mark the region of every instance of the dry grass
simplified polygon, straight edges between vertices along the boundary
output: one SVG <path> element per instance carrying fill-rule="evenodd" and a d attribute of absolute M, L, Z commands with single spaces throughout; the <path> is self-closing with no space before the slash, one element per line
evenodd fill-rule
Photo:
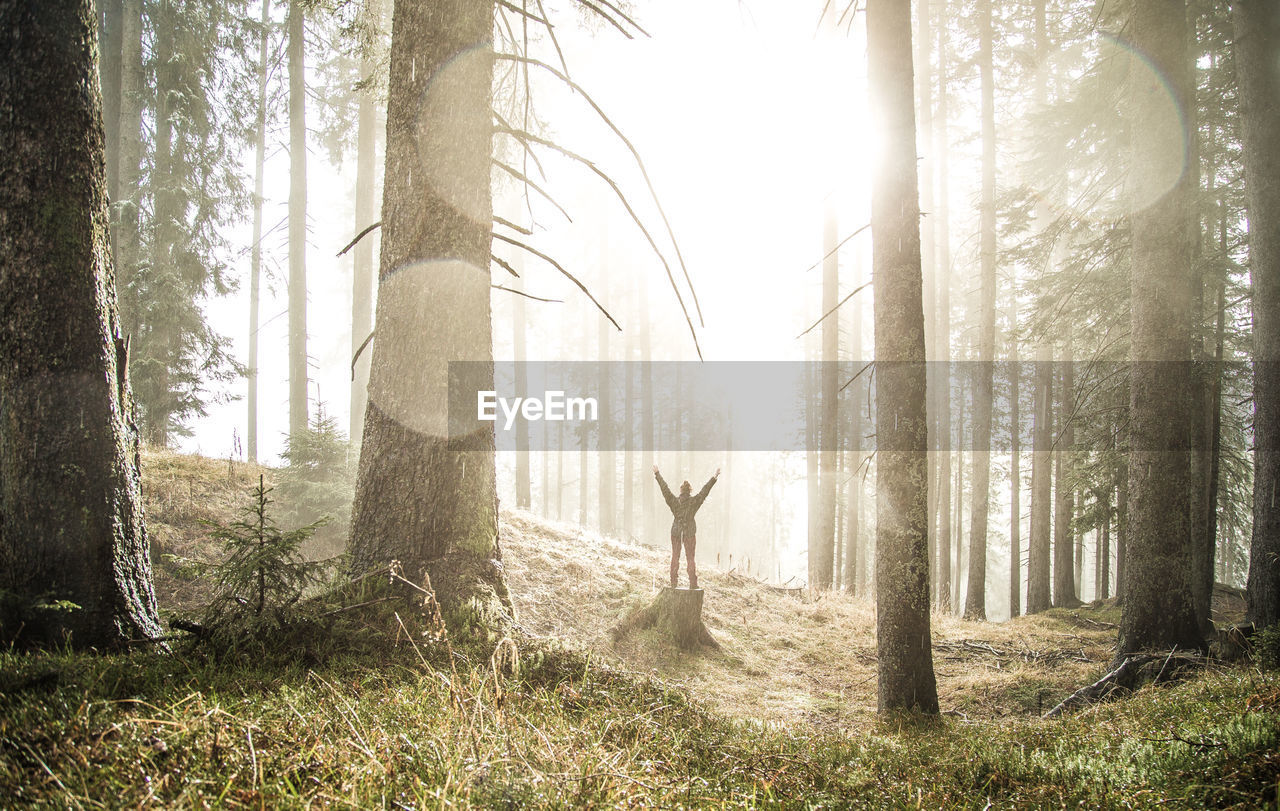
<path fill-rule="evenodd" d="M 791 595 L 742 575 L 705 570 L 699 576 L 707 593 L 703 619 L 724 648 L 720 653 L 684 653 L 650 634 L 635 634 L 613 643 L 609 632 L 631 608 L 647 603 L 665 581 L 669 559 L 665 552 L 599 535 L 570 524 L 550 522 L 525 511 L 505 511 L 502 527 L 504 558 L 522 624 L 536 634 L 577 642 L 624 666 L 680 683 L 694 696 L 729 716 L 789 724 L 801 721 L 833 727 L 862 726 L 874 722 L 876 682 L 874 606 L 870 601 L 838 593 Z M 1114 613 L 1098 606 L 995 623 L 978 623 L 938 614 L 934 615 L 935 664 L 942 708 L 967 718 L 991 719 L 1038 714 L 1095 676 L 1111 657 L 1116 633 L 1105 625 Z"/>

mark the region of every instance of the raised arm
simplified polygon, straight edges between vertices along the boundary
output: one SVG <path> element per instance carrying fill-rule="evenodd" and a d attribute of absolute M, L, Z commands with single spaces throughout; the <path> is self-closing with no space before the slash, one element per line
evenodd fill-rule
<path fill-rule="evenodd" d="M 667 484 L 661 475 L 656 465 L 654 465 L 653 470 L 656 480 L 659 485 L 665 501 L 669 507 L 674 510 L 677 501 Z"/>
<path fill-rule="evenodd" d="M 698 509 L 708 495 L 714 485 L 717 481 L 720 474 L 720 469 L 717 469 L 716 473 L 712 476 L 694 498 L 694 510 Z"/>

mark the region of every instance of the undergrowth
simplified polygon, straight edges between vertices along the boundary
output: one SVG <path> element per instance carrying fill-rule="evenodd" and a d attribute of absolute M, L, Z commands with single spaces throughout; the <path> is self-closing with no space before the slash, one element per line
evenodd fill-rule
<path fill-rule="evenodd" d="M 1005 807 L 1253 807 L 1273 803 L 1280 770 L 1280 678 L 1246 668 L 1217 669 L 1174 687 L 1144 689 L 1126 701 L 1096 707 L 1064 719 L 985 722 L 894 717 L 858 734 L 727 719 L 660 680 L 599 665 L 584 653 L 540 642 L 521 649 L 508 639 L 495 651 L 404 639 L 375 656 L 334 654 L 318 662 L 285 652 L 231 660 L 191 650 L 104 657 L 68 653 L 0 654 L 0 794 L 16 804 L 292 807 L 318 802 L 343 806 L 419 808 L 458 804 L 492 807 L 574 806 Z"/>

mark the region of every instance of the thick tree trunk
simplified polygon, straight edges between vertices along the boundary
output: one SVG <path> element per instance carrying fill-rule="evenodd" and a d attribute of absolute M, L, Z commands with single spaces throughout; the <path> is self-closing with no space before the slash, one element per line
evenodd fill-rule
<path fill-rule="evenodd" d="M 354 233 L 359 233 L 377 221 L 377 101 L 371 78 L 378 68 L 371 43 L 365 43 L 361 64 L 361 80 L 368 83 L 360 92 L 357 110 L 357 167 Z M 373 330 L 374 296 L 377 269 L 374 260 L 375 234 L 369 234 L 353 247 L 352 316 L 351 351 L 353 357 Z M 354 365 L 349 401 L 350 413 L 350 436 L 354 444 L 360 442 L 367 404 L 371 354 L 366 347 Z M 381 0 L 365 0 L 364 12 L 367 27 L 378 31 L 382 19 Z"/>
<path fill-rule="evenodd" d="M 875 341 L 877 368 L 877 527 L 876 560 L 877 603 L 878 709 L 883 712 L 908 708 L 935 715 L 939 710 L 930 641 L 927 478 L 928 474 L 925 353 L 920 258 L 910 7 L 894 0 L 869 0 L 867 10 L 868 74 L 888 147 L 874 172 L 872 204 L 873 278 L 875 289 Z"/>
<path fill-rule="evenodd" d="M 141 500 L 137 427 L 127 375 L 128 341 L 120 329 L 107 233 L 108 219 L 94 16 L 90 0 L 63 0 L 38 3 L 4 0 L 0 4 L 0 132 L 0 310 L 5 316 L 0 338 L 0 531 L 0 635 L 26 643 L 59 643 L 68 637 L 74 646 L 112 647 L 160 635 Z M 69 612 L 39 608 L 55 600 L 68 600 L 78 606 Z"/>
<path fill-rule="evenodd" d="M 1280 467 L 1280 157 L 1273 141 L 1280 128 L 1280 71 L 1275 56 L 1280 47 L 1280 8 L 1266 0 L 1238 0 L 1235 5 L 1236 60 L 1241 92 L 1245 177 L 1248 194 L 1250 255 L 1252 289 L 1255 434 L 1253 531 L 1248 580 L 1248 618 L 1258 627 L 1274 624 L 1280 617 Z"/>
<path fill-rule="evenodd" d="M 352 521 L 351 555 L 358 572 L 399 559 L 407 575 L 416 579 L 428 573 L 450 625 L 502 625 L 512 613 L 499 557 L 493 425 L 455 438 L 448 435 L 449 363 L 454 360 L 492 364 L 489 278 L 491 211 L 489 178 L 491 157 L 492 3 L 488 0 L 447 0 L 434 4 L 396 3 L 391 52 L 381 268 L 377 308 L 378 337 L 373 347 L 369 398 Z"/>
<path fill-rule="evenodd" d="M 1184 111 L 1190 108 L 1187 72 L 1185 14 L 1158 0 L 1136 0 L 1132 18 L 1132 45 L 1164 79 L 1164 86 L 1137 87 L 1133 96 L 1132 183 L 1137 210 L 1132 215 L 1131 329 L 1130 510 L 1127 540 L 1128 555 L 1119 638 L 1120 654 L 1148 648 L 1200 647 L 1203 641 L 1195 615 L 1191 586 L 1192 559 L 1189 516 L 1187 367 L 1190 359 L 1190 246 L 1188 234 L 1190 196 L 1185 172 L 1174 175 L 1186 156 L 1181 129 L 1160 126 L 1160 105 L 1167 104 L 1166 91 Z M 1178 176 L 1171 189 L 1168 184 L 1170 176 Z"/>
<path fill-rule="evenodd" d="M 265 153 L 267 132 L 266 125 L 266 96 L 269 65 L 270 0 L 262 0 L 262 11 L 260 39 L 260 60 L 258 80 L 252 237 L 250 269 L 249 324 L 247 375 L 247 451 L 249 462 L 257 463 L 258 458 L 258 437 L 259 325 L 264 189 Z"/>
<path fill-rule="evenodd" d="M 289 436 L 297 436 L 308 427 L 307 308 L 307 290 L 305 258 L 307 205 L 305 95 L 305 21 L 302 0 L 289 0 L 287 23 L 288 104 L 290 137 L 290 187 L 288 213 L 289 272 L 288 276 Z"/>
<path fill-rule="evenodd" d="M 1051 608 L 1050 572 L 1052 511 L 1051 504 L 1052 390 L 1052 351 L 1043 346 L 1037 352 L 1033 436 L 1031 496 L 1031 510 L 1029 536 L 1027 613 L 1037 613 Z"/>
<path fill-rule="evenodd" d="M 973 620 L 985 620 L 986 559 L 990 492 L 990 468 L 995 345 L 996 263 L 997 244 L 995 186 L 996 162 L 992 15 L 991 0 L 980 0 L 978 8 L 980 37 L 979 65 L 981 83 L 982 178 L 980 240 L 980 301 L 977 374 L 975 382 L 972 503 L 968 585 L 964 616 Z"/>

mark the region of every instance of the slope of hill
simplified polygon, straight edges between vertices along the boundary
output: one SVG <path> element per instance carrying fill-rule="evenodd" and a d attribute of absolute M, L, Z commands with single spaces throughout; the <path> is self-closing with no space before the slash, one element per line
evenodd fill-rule
<path fill-rule="evenodd" d="M 935 659 L 946 716 L 938 720 L 899 715 L 872 719 L 874 672 L 872 607 L 838 594 L 809 599 L 730 574 L 705 572 L 708 623 L 724 650 L 688 655 L 642 632 L 613 643 L 609 631 L 632 607 L 647 603 L 666 570 L 662 553 L 516 512 L 503 515 L 504 557 L 524 628 L 559 641 L 488 642 L 386 644 L 374 653 L 261 650 L 251 653 L 182 646 L 169 655 L 143 649 L 123 655 L 0 650 L 0 794 L 6 805 L 52 807 L 716 807 L 927 807 L 1254 808 L 1275 803 L 1280 770 L 1280 679 L 1250 665 L 1212 668 L 1170 687 L 1145 687 L 1124 700 L 1041 721 L 1037 711 L 1101 670 L 1114 636 L 1114 609 L 1095 607 L 988 625 L 935 617 Z M 202 587 L 162 555 L 212 556 L 200 518 L 228 520 L 259 470 L 199 458 L 149 455 L 145 470 L 160 595 L 168 608 L 198 605 Z"/>

